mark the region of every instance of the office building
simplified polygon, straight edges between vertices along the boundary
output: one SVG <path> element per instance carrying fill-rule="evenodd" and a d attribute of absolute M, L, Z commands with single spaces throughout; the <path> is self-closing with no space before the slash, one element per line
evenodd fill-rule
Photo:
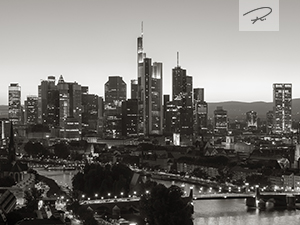
<path fill-rule="evenodd" d="M 179 123 L 180 130 L 180 134 L 188 136 L 193 134 L 193 118 L 192 93 L 193 89 L 192 78 L 191 76 L 187 76 L 186 70 L 181 68 L 179 65 L 179 57 L 177 52 L 177 65 L 176 67 L 172 69 L 172 76 L 173 80 L 172 83 L 172 87 L 173 101 L 177 101 L 177 103 L 173 103 L 179 108 L 180 116 L 179 120 L 176 122 Z"/>
<path fill-rule="evenodd" d="M 27 96 L 27 100 L 25 100 L 25 123 L 28 124 L 37 124 L 38 122 L 38 97 L 36 96 Z"/>
<path fill-rule="evenodd" d="M 138 88 L 137 96 L 138 100 L 138 115 L 139 119 L 138 128 L 138 134 L 147 136 L 150 135 L 158 135 L 162 134 L 163 130 L 163 119 L 162 96 L 162 63 L 156 62 L 152 63 L 152 59 L 146 57 L 146 55 L 143 51 L 143 30 L 141 36 L 137 40 L 137 54 L 138 74 L 138 78 L 137 82 Z"/>
<path fill-rule="evenodd" d="M 48 76 L 48 79 L 46 80 L 41 81 L 41 83 L 38 87 L 38 123 L 43 124 L 47 124 L 52 131 L 59 128 L 59 92 L 56 85 L 55 84 L 55 76 Z"/>
<path fill-rule="evenodd" d="M 109 76 L 109 80 L 105 83 L 105 95 L 104 118 L 104 122 L 105 120 L 104 128 L 104 132 L 106 137 L 109 138 L 120 138 L 122 135 L 122 102 L 126 100 L 127 96 L 126 87 L 127 87 L 125 82 L 124 82 L 122 77 L 118 76 Z"/>
<path fill-rule="evenodd" d="M 198 136 L 203 134 L 204 130 L 207 129 L 208 109 L 208 105 L 204 100 L 204 89 L 202 88 L 195 88 L 194 91 L 194 106 L 193 110 L 194 110 L 193 114 L 194 120 L 193 124 L 194 126 L 194 135 Z"/>
<path fill-rule="evenodd" d="M 13 124 L 21 124 L 22 119 L 21 99 L 21 88 L 18 83 L 11 83 L 9 87 L 8 88 L 8 114 L 9 120 L 13 122 Z"/>
<path fill-rule="evenodd" d="M 246 113 L 246 119 L 247 129 L 250 130 L 257 130 L 258 126 L 257 112 L 256 112 L 252 110 Z"/>
<path fill-rule="evenodd" d="M 138 99 L 138 81 L 136 80 L 131 80 L 131 99 Z"/>
<path fill-rule="evenodd" d="M 82 90 L 81 85 L 75 82 L 71 83 L 65 82 L 63 76 L 61 75 L 58 82 L 57 87 L 59 94 L 59 118 L 60 138 L 73 138 L 77 139 L 81 135 L 82 121 Z M 71 129 L 73 125 L 76 126 L 72 132 Z M 77 128 L 78 124 L 78 130 Z"/>
<path fill-rule="evenodd" d="M 214 128 L 216 132 L 222 134 L 226 134 L 228 129 L 228 124 L 227 111 L 222 108 L 224 107 L 218 106 L 214 112 Z"/>
<path fill-rule="evenodd" d="M 273 130 L 274 118 L 274 114 L 273 110 L 271 110 L 267 112 L 266 115 L 266 130 L 267 134 L 271 134 Z"/>
<path fill-rule="evenodd" d="M 286 83 L 276 83 L 274 84 L 273 85 L 273 109 L 274 115 L 273 128 L 273 132 L 277 134 L 291 133 L 292 123 L 292 84 Z"/>
<path fill-rule="evenodd" d="M 128 137 L 137 136 L 138 134 L 138 100 L 136 99 L 128 99 L 127 101 L 123 101 L 122 106 L 122 136 L 124 137 Z"/>
<path fill-rule="evenodd" d="M 93 94 L 89 94 L 86 90 L 83 90 L 82 99 L 83 112 L 82 113 L 82 136 L 95 136 L 100 137 L 102 136 L 103 122 L 103 98 L 98 96 L 98 95 Z"/>

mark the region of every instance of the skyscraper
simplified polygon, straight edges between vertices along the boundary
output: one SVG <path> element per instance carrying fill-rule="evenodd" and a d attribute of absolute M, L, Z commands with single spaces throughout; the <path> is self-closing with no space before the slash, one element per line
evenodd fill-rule
<path fill-rule="evenodd" d="M 75 82 L 71 83 L 65 82 L 62 75 L 61 75 L 58 82 L 57 87 L 59 94 L 59 117 L 60 137 L 77 139 L 81 136 L 82 124 L 82 90 L 81 85 Z"/>
<path fill-rule="evenodd" d="M 39 86 L 38 87 L 38 123 L 43 123 L 48 125 L 50 129 L 55 130 L 53 129 L 58 129 L 59 125 L 59 93 L 56 85 L 55 84 L 55 76 L 48 76 L 48 80 L 43 80 Z"/>
<path fill-rule="evenodd" d="M 207 128 L 208 110 L 208 105 L 204 100 L 204 88 L 195 88 L 194 91 L 194 114 L 193 112 L 194 120 L 194 134 L 197 135 L 201 135 L 203 130 Z"/>
<path fill-rule="evenodd" d="M 256 112 L 252 110 L 246 113 L 246 118 L 247 128 L 250 130 L 256 130 L 258 126 L 257 119 L 257 112 Z"/>
<path fill-rule="evenodd" d="M 109 80 L 105 83 L 105 101 L 104 114 L 105 120 L 104 118 L 105 124 L 104 132 L 107 138 L 118 138 L 122 136 L 122 102 L 127 100 L 126 99 L 127 95 L 126 88 L 127 87 L 125 82 L 124 82 L 122 77 L 118 76 L 109 76 Z"/>
<path fill-rule="evenodd" d="M 27 100 L 25 102 L 25 123 L 28 124 L 37 124 L 38 122 L 38 97 L 36 96 L 27 96 Z"/>
<path fill-rule="evenodd" d="M 8 114 L 10 121 L 14 124 L 20 124 L 21 122 L 21 118 L 22 114 L 21 109 L 21 88 L 18 83 L 11 83 L 9 87 L 8 88 Z"/>
<path fill-rule="evenodd" d="M 292 84 L 288 83 L 276 83 L 274 84 L 273 85 L 273 107 L 274 115 L 273 132 L 278 134 L 289 133 L 291 132 L 292 124 Z"/>
<path fill-rule="evenodd" d="M 163 120 L 162 97 L 162 63 L 156 62 L 152 63 L 152 58 L 146 58 L 146 55 L 143 51 L 143 29 L 142 34 L 137 40 L 137 50 L 138 72 L 138 92 L 137 96 L 138 100 L 138 115 L 139 119 L 138 128 L 138 134 L 143 135 L 162 134 L 163 128 Z"/>
<path fill-rule="evenodd" d="M 227 133 L 228 128 L 227 111 L 225 110 L 220 106 L 218 106 L 214 112 L 214 127 L 217 132 L 222 133 L 222 134 Z"/>
<path fill-rule="evenodd" d="M 177 104 L 176 104 L 179 108 L 180 115 L 180 119 L 176 121 L 181 125 L 179 125 L 180 129 L 180 134 L 189 136 L 193 134 L 193 117 L 192 96 L 193 86 L 192 82 L 192 78 L 191 76 L 187 76 L 186 71 L 186 70 L 181 68 L 179 65 L 179 56 L 177 52 L 177 65 L 176 67 L 172 69 L 172 76 L 173 80 L 172 87 L 173 101 L 177 101 Z"/>
<path fill-rule="evenodd" d="M 131 80 L 131 99 L 138 99 L 138 81 L 136 80 Z"/>

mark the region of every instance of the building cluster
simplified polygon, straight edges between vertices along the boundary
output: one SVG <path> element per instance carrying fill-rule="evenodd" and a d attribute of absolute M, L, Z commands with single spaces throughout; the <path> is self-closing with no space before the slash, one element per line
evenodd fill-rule
<path fill-rule="evenodd" d="M 40 124 L 47 125 L 50 131 L 50 136 L 68 139 L 78 139 L 88 136 L 111 139 L 116 139 L 132 137 L 162 135 L 172 137 L 174 144 L 179 145 L 185 140 L 197 140 L 208 132 L 215 134 L 227 134 L 230 128 L 227 112 L 221 105 L 214 110 L 214 117 L 211 122 L 208 118 L 208 105 L 204 97 L 204 88 L 193 88 L 193 78 L 179 64 L 179 56 L 177 52 L 177 64 L 172 70 L 172 96 L 163 94 L 163 64 L 159 62 L 152 62 L 151 58 L 147 57 L 143 45 L 143 31 L 141 36 L 137 38 L 137 79 L 131 80 L 131 98 L 127 98 L 127 85 L 121 76 L 109 76 L 104 86 L 105 91 L 104 98 L 95 94 L 90 94 L 87 86 L 83 86 L 76 82 L 66 82 L 61 74 L 57 82 L 55 76 L 48 76 L 48 80 L 43 80 L 38 87 L 38 96 L 27 96 L 23 109 L 21 102 L 21 88 L 16 82 L 9 85 L 9 120 L 18 126 Z M 267 133 L 283 134 L 290 133 L 292 126 L 292 84 L 273 84 L 274 96 L 274 108 L 267 115 Z M 256 111 L 248 111 L 246 115 L 246 129 L 254 132 L 258 127 L 258 117 Z"/>

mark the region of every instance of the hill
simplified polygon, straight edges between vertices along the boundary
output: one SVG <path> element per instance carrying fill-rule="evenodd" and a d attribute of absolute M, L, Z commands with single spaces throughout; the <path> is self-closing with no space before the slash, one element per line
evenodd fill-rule
<path fill-rule="evenodd" d="M 247 112 L 252 110 L 257 112 L 258 117 L 264 120 L 266 117 L 266 113 L 271 110 L 273 109 L 273 102 L 261 102 L 263 101 L 255 102 L 250 102 L 252 103 L 233 101 L 230 101 L 226 102 L 208 103 L 209 111 L 208 110 L 209 117 L 213 117 L 214 110 L 218 107 L 216 106 L 222 106 L 224 110 L 227 110 L 229 119 L 236 119 L 238 120 L 245 119 L 246 115 L 246 111 Z M 293 99 L 292 102 L 292 111 L 293 119 L 299 120 L 300 118 L 300 99 Z"/>

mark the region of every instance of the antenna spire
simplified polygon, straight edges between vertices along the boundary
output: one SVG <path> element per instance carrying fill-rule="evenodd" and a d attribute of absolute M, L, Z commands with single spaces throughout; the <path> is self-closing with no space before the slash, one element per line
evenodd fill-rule
<path fill-rule="evenodd" d="M 179 52 L 177 52 L 177 67 L 179 67 Z"/>
<path fill-rule="evenodd" d="M 143 38 L 143 20 L 141 23 L 141 35 Z"/>

